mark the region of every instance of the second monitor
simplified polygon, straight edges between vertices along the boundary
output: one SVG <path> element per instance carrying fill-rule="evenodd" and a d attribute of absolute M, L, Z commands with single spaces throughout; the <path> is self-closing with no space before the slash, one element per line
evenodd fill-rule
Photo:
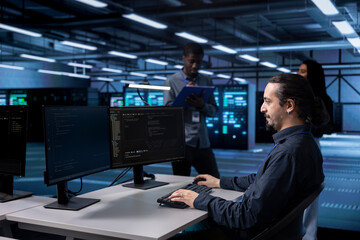
<path fill-rule="evenodd" d="M 143 165 L 184 159 L 185 147 L 184 121 L 183 116 L 183 111 L 182 107 L 127 107 L 123 108 L 110 108 L 111 147 L 111 168 L 133 167 L 134 183 L 128 184 L 123 186 L 146 189 L 166 184 L 161 182 L 151 181 L 144 181 L 143 176 Z"/>

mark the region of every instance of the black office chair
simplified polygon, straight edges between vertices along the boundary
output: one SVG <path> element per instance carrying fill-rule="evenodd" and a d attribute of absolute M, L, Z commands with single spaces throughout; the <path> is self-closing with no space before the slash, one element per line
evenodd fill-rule
<path fill-rule="evenodd" d="M 304 210 L 315 200 L 325 187 L 325 183 L 324 182 L 316 188 L 311 194 L 302 201 L 294 208 L 279 220 L 274 223 L 270 226 L 265 229 L 260 233 L 251 239 L 252 240 L 265 240 L 270 239 L 274 236 L 274 239 L 279 239 L 281 238 L 281 234 L 279 235 L 282 231 L 286 229 L 291 224 L 295 225 L 302 226 L 302 218 Z M 293 239 L 300 239 L 303 237 L 302 236 L 298 238 L 290 238 Z"/>

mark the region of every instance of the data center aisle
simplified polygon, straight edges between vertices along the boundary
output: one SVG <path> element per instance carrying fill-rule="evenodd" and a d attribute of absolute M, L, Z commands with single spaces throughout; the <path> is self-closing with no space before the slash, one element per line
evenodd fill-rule
<path fill-rule="evenodd" d="M 360 136 L 356 135 L 334 134 L 334 135 L 323 137 L 320 142 L 324 159 L 324 170 L 326 178 L 326 187 L 320 196 L 319 203 L 319 239 L 332 239 L 337 236 L 354 235 L 353 230 L 360 240 Z M 216 149 L 214 150 L 222 176 L 240 176 L 255 172 L 262 163 L 267 153 L 271 148 L 273 144 L 258 144 L 255 149 L 247 150 L 228 150 Z M 26 177 L 15 179 L 15 189 L 34 192 L 35 195 L 48 196 L 56 196 L 56 186 L 48 187 L 44 184 L 43 177 L 43 172 L 45 168 L 45 153 L 43 143 L 29 143 L 27 149 L 27 156 Z M 122 169 L 117 169 L 103 172 L 83 178 L 84 185 L 83 192 L 92 191 L 101 188 L 107 187 Z M 164 163 L 147 166 L 143 169 L 150 173 L 156 173 L 171 174 L 171 163 Z M 74 180 L 69 184 L 69 188 L 76 190 L 79 188 L 79 180 Z M 132 173 L 128 172 L 119 182 L 132 178 Z M 195 177 L 196 173 L 194 169 L 191 174 Z M 344 232 L 336 229 L 349 230 Z M 341 239 L 355 239 L 345 237 Z"/>

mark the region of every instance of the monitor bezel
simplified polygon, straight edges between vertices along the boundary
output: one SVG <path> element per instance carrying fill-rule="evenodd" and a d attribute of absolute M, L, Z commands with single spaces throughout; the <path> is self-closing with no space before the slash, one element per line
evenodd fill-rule
<path fill-rule="evenodd" d="M 78 174 L 75 176 L 71 176 L 63 180 L 49 180 L 49 173 L 48 168 L 49 170 L 48 161 L 48 153 L 46 149 L 48 148 L 48 144 L 46 139 L 47 133 L 46 134 L 45 117 L 46 119 L 45 114 L 46 109 L 53 108 L 68 108 L 72 107 L 91 108 L 106 108 L 108 116 L 109 111 L 107 106 L 43 106 L 43 118 L 44 126 L 43 124 L 44 129 L 45 149 L 45 166 L 46 168 L 44 172 L 44 182 L 47 186 L 51 186 L 67 182 L 75 179 L 84 177 L 97 173 L 111 169 L 111 160 L 108 167 L 105 167 L 101 169 L 97 169 L 91 172 L 84 174 Z M 110 146 L 110 136 L 108 139 L 109 143 L 109 148 Z M 108 131 L 110 131 L 110 126 L 108 126 Z M 109 155 L 110 153 L 110 149 L 109 149 Z"/>
<path fill-rule="evenodd" d="M 25 122 L 24 126 L 25 130 L 25 143 L 23 147 L 24 147 L 24 149 L 22 157 L 20 160 L 21 164 L 20 168 L 20 172 L 14 173 L 15 172 L 5 171 L 1 169 L 0 170 L 0 174 L 23 177 L 25 176 L 26 160 L 27 139 L 28 135 L 28 115 L 29 109 L 28 105 L 1 105 L 0 108 L 15 109 L 24 109 L 25 113 Z"/>
<path fill-rule="evenodd" d="M 111 109 L 119 109 L 123 110 L 128 109 L 132 110 L 139 109 L 144 109 L 148 110 L 152 108 L 152 109 L 156 109 L 159 110 L 164 109 L 168 110 L 170 108 L 180 110 L 182 114 L 181 115 L 182 118 L 180 122 L 181 122 L 184 130 L 182 134 L 183 144 L 183 148 L 184 152 L 183 157 L 178 157 L 169 159 L 155 160 L 124 164 L 118 165 L 114 165 L 112 159 L 112 152 L 113 148 L 110 139 L 111 155 L 111 169 L 125 168 L 128 167 L 144 166 L 152 164 L 160 163 L 177 161 L 180 160 L 184 160 L 185 156 L 185 150 L 186 146 L 185 141 L 185 128 L 184 115 L 184 111 L 183 107 L 179 106 L 128 106 L 124 107 L 109 107 L 109 115 L 110 116 L 111 112 L 110 114 Z M 110 131 L 111 131 L 111 121 L 110 117 L 109 116 L 109 121 Z M 110 138 L 112 137 L 110 132 L 109 136 Z"/>

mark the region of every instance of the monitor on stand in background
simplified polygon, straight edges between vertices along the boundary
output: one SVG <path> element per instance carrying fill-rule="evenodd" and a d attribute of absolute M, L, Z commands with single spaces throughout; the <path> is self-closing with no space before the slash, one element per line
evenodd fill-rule
<path fill-rule="evenodd" d="M 32 193 L 14 190 L 13 191 L 14 176 L 25 176 L 26 148 L 27 126 L 27 122 L 28 106 L 0 106 L 0 202 L 4 202 L 33 195 Z"/>
<path fill-rule="evenodd" d="M 71 210 L 78 210 L 95 203 L 101 200 L 76 197 L 70 198 L 68 195 L 67 182 L 71 180 L 109 169 L 110 167 L 110 148 L 108 107 L 86 106 L 46 106 L 44 109 L 44 115 L 46 159 L 46 170 L 44 174 L 45 183 L 49 186 L 57 184 L 57 195 L 58 201 L 44 207 L 51 208 Z"/>
<path fill-rule="evenodd" d="M 143 176 L 143 165 L 180 160 L 184 160 L 185 148 L 184 117 L 182 107 L 124 107 L 120 108 L 110 108 L 111 147 L 111 167 L 116 168 L 133 167 L 134 183 L 125 184 L 122 186 L 146 189 L 168 184 L 164 182 L 159 182 L 152 180 L 148 180 L 144 181 Z"/>

